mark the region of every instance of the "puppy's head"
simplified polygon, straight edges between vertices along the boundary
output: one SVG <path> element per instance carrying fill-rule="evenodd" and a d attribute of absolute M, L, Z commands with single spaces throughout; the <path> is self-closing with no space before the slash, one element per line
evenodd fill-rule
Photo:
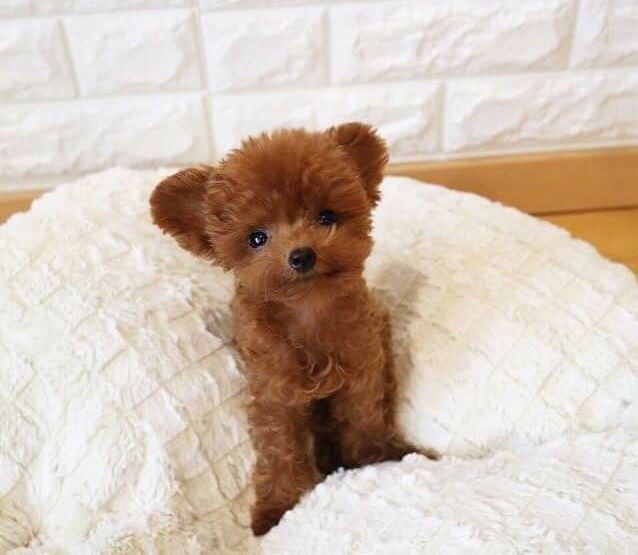
<path fill-rule="evenodd" d="M 184 170 L 162 181 L 150 197 L 154 223 L 173 236 L 182 247 L 197 255 L 234 271 L 241 285 L 268 299 L 277 300 L 293 300 L 309 294 L 334 295 L 358 280 L 371 247 L 371 211 L 379 199 L 379 186 L 387 156 L 385 144 L 368 125 L 348 123 L 320 132 L 286 129 L 248 139 L 214 168 L 205 166 Z"/>

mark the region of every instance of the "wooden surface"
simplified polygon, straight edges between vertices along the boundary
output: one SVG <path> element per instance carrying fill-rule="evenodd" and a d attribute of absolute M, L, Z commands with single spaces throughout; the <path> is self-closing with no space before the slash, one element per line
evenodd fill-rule
<path fill-rule="evenodd" d="M 628 266 L 638 275 L 638 208 L 633 209 L 606 210 L 566 214 L 547 215 L 542 217 L 544 219 L 569 230 L 574 236 L 587 241 L 596 247 L 605 256 Z"/>
<path fill-rule="evenodd" d="M 27 191 L 29 192 L 11 193 L 4 193 L 0 194 L 0 224 L 5 221 L 10 215 L 14 213 L 28 210 L 33 200 L 43 193 L 40 191 Z"/>
<path fill-rule="evenodd" d="M 575 211 L 633 206 L 638 206 L 638 147 L 619 149 L 553 153 L 426 163 L 394 165 L 388 168 L 388 174 L 410 176 L 426 182 L 441 184 L 455 189 L 473 192 L 533 214 Z"/>

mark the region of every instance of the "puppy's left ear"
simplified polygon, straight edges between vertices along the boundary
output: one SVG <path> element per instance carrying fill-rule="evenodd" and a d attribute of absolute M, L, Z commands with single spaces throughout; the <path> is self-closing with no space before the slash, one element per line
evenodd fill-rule
<path fill-rule="evenodd" d="M 383 169 L 388 161 L 388 151 L 384 140 L 376 133 L 375 129 L 366 124 L 355 122 L 351 122 L 328 128 L 325 133 L 345 150 L 361 176 L 367 195 L 373 206 L 377 204 L 380 198 L 379 186 L 383 178 Z"/>

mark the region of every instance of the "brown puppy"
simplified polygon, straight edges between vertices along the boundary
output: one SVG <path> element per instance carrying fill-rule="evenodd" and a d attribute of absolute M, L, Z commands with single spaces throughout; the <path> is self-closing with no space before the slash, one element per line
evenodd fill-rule
<path fill-rule="evenodd" d="M 320 477 L 342 466 L 348 468 L 401 457 L 415 449 L 400 438 L 395 423 L 395 397 L 396 391 L 388 314 L 374 301 L 361 274 L 371 249 L 371 212 L 379 199 L 379 186 L 388 156 L 385 144 L 369 126 L 350 122 L 320 133 L 301 130 L 283 130 L 248 139 L 215 168 L 206 166 L 184 170 L 162 181 L 151 195 L 153 221 L 194 254 L 235 272 L 236 288 L 233 304 L 237 343 L 246 365 L 250 401 L 248 412 L 251 438 L 257 455 L 253 478 L 257 499 L 252 511 L 252 529 L 256 536 L 266 533 Z"/>

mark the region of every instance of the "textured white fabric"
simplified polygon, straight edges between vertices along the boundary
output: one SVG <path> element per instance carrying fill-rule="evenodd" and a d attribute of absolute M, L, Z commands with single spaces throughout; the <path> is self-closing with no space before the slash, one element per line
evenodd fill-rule
<path fill-rule="evenodd" d="M 638 286 L 629 270 L 600 258 L 594 249 L 547 224 L 482 199 L 401 178 L 387 178 L 375 223 L 377 245 L 366 272 L 392 310 L 402 390 L 401 423 L 412 440 L 450 455 L 435 464 L 414 455 L 401 462 L 333 476 L 304 499 L 263 542 L 265 551 L 319 553 L 382 553 L 479 551 L 508 552 L 530 544 L 532 551 L 589 548 L 594 551 L 637 542 L 638 496 L 634 482 L 638 457 L 635 432 L 638 391 Z M 0 552 L 47 553 L 242 553 L 258 548 L 247 527 L 248 477 L 252 456 L 243 416 L 243 377 L 229 340 L 231 277 L 194 259 L 150 224 L 146 199 L 163 172 L 137 172 L 119 169 L 92 176 L 43 196 L 27 215 L 16 215 L 0 231 Z"/>
<path fill-rule="evenodd" d="M 504 451 L 480 460 L 449 458 L 437 464 L 421 456 L 409 455 L 399 464 L 384 464 L 330 476 L 299 504 L 262 542 L 264 554 L 304 555 L 310 553 L 336 555 L 477 554 L 494 555 L 530 553 L 558 554 L 567 553 L 638 554 L 638 435 L 618 431 L 599 434 L 585 434 L 561 438 L 534 449 L 515 452 Z"/>

